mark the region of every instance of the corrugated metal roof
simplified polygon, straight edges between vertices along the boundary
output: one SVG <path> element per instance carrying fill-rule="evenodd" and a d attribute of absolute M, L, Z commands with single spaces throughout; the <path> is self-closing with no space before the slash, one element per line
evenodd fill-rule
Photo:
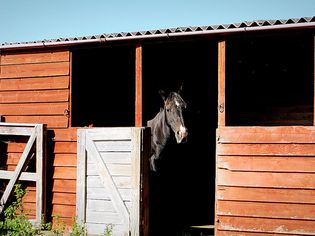
<path fill-rule="evenodd" d="M 282 20 L 259 20 L 247 22 L 247 21 L 240 23 L 226 24 L 206 26 L 190 27 L 182 27 L 152 30 L 133 32 L 126 32 L 106 34 L 78 37 L 61 38 L 48 40 L 43 40 L 27 42 L 9 43 L 0 43 L 0 49 L 4 49 L 28 47 L 39 47 L 65 45 L 112 41 L 127 40 L 132 40 L 150 38 L 155 38 L 175 36 L 186 36 L 193 35 L 229 33 L 244 31 L 249 31 L 273 29 L 290 28 L 311 27 L 315 27 L 315 16 L 311 17 L 293 18 Z"/>

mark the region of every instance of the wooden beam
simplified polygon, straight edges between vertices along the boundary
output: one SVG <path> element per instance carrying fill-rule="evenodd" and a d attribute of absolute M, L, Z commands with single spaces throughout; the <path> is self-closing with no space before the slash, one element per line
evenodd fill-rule
<path fill-rule="evenodd" d="M 225 87 L 226 67 L 226 42 L 221 40 L 218 44 L 218 127 L 221 127 L 226 125 L 225 100 Z"/>
<path fill-rule="evenodd" d="M 136 61 L 135 66 L 136 64 L 136 69 L 135 74 L 136 72 L 135 80 L 136 78 L 135 85 L 135 126 L 137 127 L 141 127 L 142 125 L 142 46 L 140 45 L 139 44 L 136 48 Z"/>
<path fill-rule="evenodd" d="M 314 83 L 313 90 L 313 126 L 315 126 L 315 37 L 314 35 L 313 42 L 313 79 Z"/>

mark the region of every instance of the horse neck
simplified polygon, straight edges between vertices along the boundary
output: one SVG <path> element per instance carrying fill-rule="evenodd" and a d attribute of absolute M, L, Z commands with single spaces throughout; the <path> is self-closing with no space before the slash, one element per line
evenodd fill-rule
<path fill-rule="evenodd" d="M 171 128 L 167 122 L 167 119 L 165 109 L 161 109 L 159 113 L 158 114 L 159 118 L 158 119 L 159 121 L 157 125 L 158 125 L 161 130 L 163 130 L 163 132 L 162 132 L 164 136 L 167 140 L 170 138 L 171 132 Z"/>

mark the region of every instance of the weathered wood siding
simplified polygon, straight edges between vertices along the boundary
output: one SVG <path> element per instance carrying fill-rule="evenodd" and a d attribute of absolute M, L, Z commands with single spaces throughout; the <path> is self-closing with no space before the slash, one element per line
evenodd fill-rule
<path fill-rule="evenodd" d="M 257 235 L 276 234 L 315 235 L 315 127 L 299 127 L 222 127 L 217 130 L 217 166 L 216 209 L 216 235 Z"/>
<path fill-rule="evenodd" d="M 0 52 L 0 113 L 4 118 L 5 122 L 24 123 L 39 123 L 46 124 L 48 129 L 47 142 L 47 192 L 48 202 L 47 204 L 48 214 L 57 215 L 67 223 L 70 223 L 75 215 L 75 197 L 76 175 L 76 129 L 69 129 L 70 89 L 70 54 L 68 50 L 52 49 L 47 50 L 17 51 Z M 17 158 L 23 150 L 26 141 L 22 139 L 20 143 L 10 143 L 7 150 L 8 154 L 7 165 L 8 170 L 14 169 L 18 160 Z M 27 208 L 30 208 L 30 212 L 34 212 L 34 187 L 29 187 L 29 192 L 25 198 L 25 204 Z"/>

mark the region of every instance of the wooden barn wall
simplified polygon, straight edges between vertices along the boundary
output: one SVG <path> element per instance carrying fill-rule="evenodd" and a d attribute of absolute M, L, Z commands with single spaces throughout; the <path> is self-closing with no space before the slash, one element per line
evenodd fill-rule
<path fill-rule="evenodd" d="M 76 171 L 76 129 L 69 128 L 70 90 L 70 54 L 68 50 L 56 50 L 50 49 L 31 51 L 1 52 L 0 63 L 0 113 L 3 117 L 5 122 L 24 123 L 42 123 L 47 125 L 47 152 L 46 156 L 47 160 L 47 185 L 46 189 L 47 199 L 47 215 L 48 219 L 53 215 L 59 216 L 59 218 L 69 224 L 75 215 Z M 7 168 L 13 170 L 24 147 L 25 143 L 23 140 L 19 143 L 12 143 L 8 145 L 8 150 Z M 29 187 L 29 191 L 24 199 L 26 206 L 30 211 L 34 211 L 35 192 L 35 187 Z"/>
<path fill-rule="evenodd" d="M 308 127 L 297 126 L 293 127 L 219 127 L 217 134 L 217 169 L 216 210 L 216 235 L 288 235 L 315 235 L 315 127 Z"/>

